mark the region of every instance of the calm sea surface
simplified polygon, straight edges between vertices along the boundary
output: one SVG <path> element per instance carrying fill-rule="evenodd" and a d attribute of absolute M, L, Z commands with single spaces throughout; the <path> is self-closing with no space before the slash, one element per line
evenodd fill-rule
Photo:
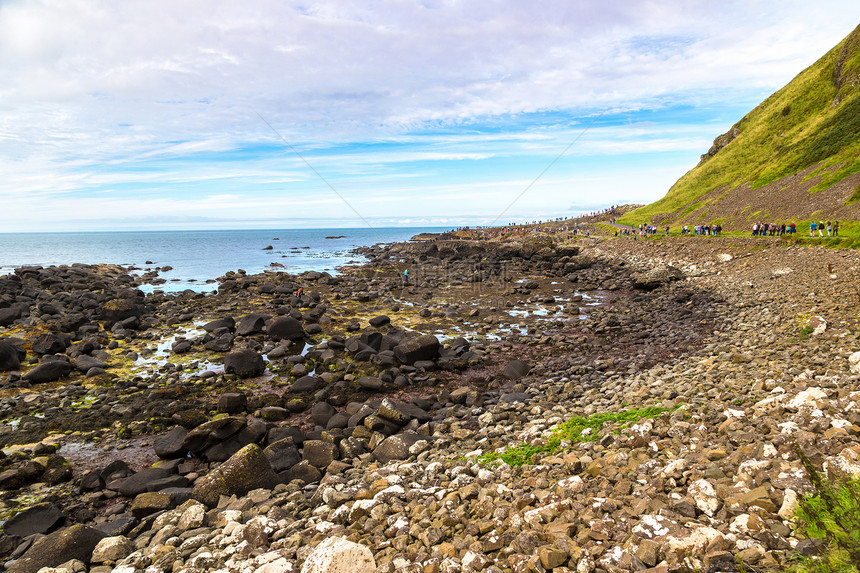
<path fill-rule="evenodd" d="M 31 265 L 45 266 L 78 263 L 108 263 L 140 267 L 141 272 L 157 267 L 172 266 L 173 270 L 160 273 L 167 283 L 154 287 L 168 292 L 190 288 L 197 291 L 214 291 L 217 285 L 205 284 L 206 280 L 215 279 L 229 271 L 243 269 L 251 274 L 268 269 L 297 273 L 309 270 L 334 272 L 337 266 L 362 261 L 361 257 L 348 253 L 354 247 L 407 240 L 420 232 L 440 232 L 442 228 L 418 228 L 255 230 L 68 233 L 0 233 L 0 274 L 7 274 L 17 267 Z"/>

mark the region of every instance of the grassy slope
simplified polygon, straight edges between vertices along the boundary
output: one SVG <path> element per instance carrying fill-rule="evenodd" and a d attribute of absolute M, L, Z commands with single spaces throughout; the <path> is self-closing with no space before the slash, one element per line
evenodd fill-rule
<path fill-rule="evenodd" d="M 676 213 L 673 219 L 695 209 L 697 199 L 719 187 L 729 191 L 748 181 L 756 188 L 820 163 L 816 173 L 829 166 L 841 164 L 838 168 L 826 173 L 812 191 L 824 189 L 847 176 L 860 171 L 860 90 L 856 87 L 860 78 L 860 25 L 847 38 L 780 90 L 764 101 L 736 124 L 741 132 L 731 143 L 687 173 L 675 183 L 664 198 L 626 215 L 620 222 L 637 224 L 661 213 Z M 837 90 L 835 70 L 838 62 L 841 87 Z M 860 200 L 860 192 L 856 192 L 850 201 Z"/>

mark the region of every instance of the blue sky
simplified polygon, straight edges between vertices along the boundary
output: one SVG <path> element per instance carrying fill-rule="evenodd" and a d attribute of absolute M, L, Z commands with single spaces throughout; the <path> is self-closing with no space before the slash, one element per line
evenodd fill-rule
<path fill-rule="evenodd" d="M 456 1 L 298 2 L 4 1 L 0 3 L 0 217 L 3 231 L 162 229 L 346 226 L 362 224 L 353 211 L 375 226 L 482 224 L 573 215 L 617 203 L 654 201 L 699 160 L 714 138 L 845 37 L 860 21 L 857 2 L 728 2 Z"/>

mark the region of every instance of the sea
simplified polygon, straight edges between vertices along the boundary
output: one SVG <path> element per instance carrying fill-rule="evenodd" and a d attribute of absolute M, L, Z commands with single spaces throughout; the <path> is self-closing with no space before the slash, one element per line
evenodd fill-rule
<path fill-rule="evenodd" d="M 168 271 L 158 273 L 167 282 L 155 286 L 147 285 L 141 290 L 175 292 L 189 289 L 198 292 L 216 291 L 217 283 L 211 282 L 229 271 L 245 270 L 249 275 L 268 270 L 299 273 L 309 270 L 324 271 L 336 275 L 340 266 L 364 262 L 364 258 L 351 252 L 357 247 L 383 243 L 406 241 L 417 234 L 443 232 L 446 228 L 426 227 L 391 227 L 386 228 L 282 229 L 103 232 L 23 233 L 0 233 L 0 275 L 9 274 L 17 267 L 108 263 L 137 268 L 135 274 L 142 274 L 157 267 L 173 267 Z"/>

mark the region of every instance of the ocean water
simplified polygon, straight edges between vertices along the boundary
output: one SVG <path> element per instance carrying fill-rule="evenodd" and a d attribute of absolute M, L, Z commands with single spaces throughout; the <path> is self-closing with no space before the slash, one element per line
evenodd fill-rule
<path fill-rule="evenodd" d="M 251 274 L 269 270 L 298 273 L 310 270 L 327 271 L 335 275 L 337 266 L 364 261 L 362 257 L 349 253 L 355 247 L 406 240 L 421 232 L 441 232 L 443 228 L 421 228 L 249 230 L 43 233 L 0 233 L 0 275 L 8 273 L 21 266 L 40 266 L 107 263 L 138 267 L 138 274 L 160 267 L 169 266 L 174 269 L 158 274 L 168 282 L 142 290 L 160 289 L 168 292 L 190 289 L 200 292 L 214 291 L 218 284 L 205 282 L 216 279 L 229 271 L 242 269 Z"/>

